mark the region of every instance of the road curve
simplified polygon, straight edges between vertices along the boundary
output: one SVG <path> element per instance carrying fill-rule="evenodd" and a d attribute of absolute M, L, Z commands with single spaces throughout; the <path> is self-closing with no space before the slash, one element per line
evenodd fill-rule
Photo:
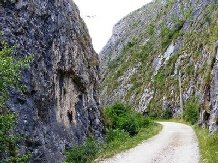
<path fill-rule="evenodd" d="M 99 162 L 101 163 L 198 163 L 200 158 L 198 145 L 197 138 L 195 133 L 191 127 L 184 124 L 177 123 L 171 122 L 160 122 L 163 126 L 163 130 L 157 135 L 143 142 L 134 148 L 121 153 L 117 154 L 111 158 Z"/>

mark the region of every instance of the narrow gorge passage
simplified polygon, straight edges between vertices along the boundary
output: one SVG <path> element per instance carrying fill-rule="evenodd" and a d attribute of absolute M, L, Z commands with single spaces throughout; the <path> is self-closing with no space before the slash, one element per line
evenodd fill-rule
<path fill-rule="evenodd" d="M 101 161 L 101 163 L 198 163 L 200 158 L 199 153 L 199 149 L 196 135 L 191 127 L 184 124 L 177 123 L 171 122 L 160 122 L 163 126 L 163 130 L 157 135 L 143 142 L 136 147 L 124 152 L 115 155 L 114 157 Z"/>

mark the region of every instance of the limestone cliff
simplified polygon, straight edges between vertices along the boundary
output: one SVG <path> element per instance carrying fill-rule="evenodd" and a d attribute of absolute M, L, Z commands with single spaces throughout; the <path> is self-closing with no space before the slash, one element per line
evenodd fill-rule
<path fill-rule="evenodd" d="M 100 53 L 102 82 L 101 93 L 102 102 L 104 106 L 108 105 L 116 101 L 122 101 L 134 106 L 135 109 L 140 112 L 148 112 L 152 114 L 161 115 L 164 111 L 169 110 L 175 116 L 179 115 L 184 109 L 188 100 L 194 97 L 199 106 L 200 116 L 200 123 L 207 123 L 208 119 L 208 114 L 212 113 L 211 117 L 218 116 L 217 111 L 218 107 L 217 86 L 217 47 L 216 43 L 218 39 L 218 23 L 217 19 L 218 13 L 218 5 L 216 0 L 182 0 L 154 0 L 154 1 L 131 13 L 122 19 L 114 26 L 112 36 Z"/>
<path fill-rule="evenodd" d="M 30 152 L 32 156 L 31 162 L 62 162 L 64 159 L 64 153 L 66 149 L 84 141 L 89 136 L 94 136 L 98 139 L 102 139 L 102 125 L 100 121 L 99 102 L 99 59 L 93 48 L 91 39 L 86 26 L 80 16 L 79 10 L 72 0 L 56 0 L 52 1 L 38 0 L 10 0 L 4 1 L 0 1 L 0 31 L 4 32 L 0 39 L 4 40 L 11 46 L 15 46 L 15 56 L 24 56 L 35 55 L 29 69 L 24 69 L 23 72 L 22 82 L 27 86 L 27 90 L 22 94 L 11 88 L 11 101 L 7 103 L 7 107 L 11 111 L 18 113 L 16 132 L 22 134 L 24 139 L 21 143 L 21 148 L 19 152 Z"/>

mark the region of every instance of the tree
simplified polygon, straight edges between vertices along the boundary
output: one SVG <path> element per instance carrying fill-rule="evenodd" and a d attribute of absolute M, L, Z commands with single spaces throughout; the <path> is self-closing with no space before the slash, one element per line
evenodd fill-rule
<path fill-rule="evenodd" d="M 5 103 L 8 99 L 9 95 L 9 91 L 8 88 L 11 87 L 16 88 L 14 89 L 20 90 L 24 87 L 20 85 L 21 75 L 21 68 L 24 67 L 28 67 L 31 57 L 19 58 L 15 58 L 11 56 L 12 52 L 12 48 L 9 48 L 6 43 L 0 40 L 0 145 L 0 157 L 2 162 L 8 162 L 12 163 L 27 162 L 29 159 L 29 155 L 21 155 L 16 152 L 17 146 L 17 141 L 19 140 L 19 136 L 14 134 L 12 131 L 15 126 L 15 122 L 16 114 L 10 113 L 9 113 L 5 107 Z"/>

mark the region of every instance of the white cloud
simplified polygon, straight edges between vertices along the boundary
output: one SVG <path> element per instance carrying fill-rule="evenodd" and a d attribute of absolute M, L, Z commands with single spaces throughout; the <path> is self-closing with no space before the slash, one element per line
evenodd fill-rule
<path fill-rule="evenodd" d="M 123 17 L 132 11 L 133 11 L 141 7 L 147 3 L 152 1 L 150 0 L 127 0 L 129 1 L 123 0 L 74 0 L 75 4 L 76 3 L 80 10 L 81 16 L 84 20 L 88 27 L 90 35 L 92 38 L 93 45 L 96 51 L 97 52 L 101 52 L 100 51 L 106 44 L 109 38 L 111 37 L 112 33 L 112 29 L 116 22 L 117 22 Z"/>

